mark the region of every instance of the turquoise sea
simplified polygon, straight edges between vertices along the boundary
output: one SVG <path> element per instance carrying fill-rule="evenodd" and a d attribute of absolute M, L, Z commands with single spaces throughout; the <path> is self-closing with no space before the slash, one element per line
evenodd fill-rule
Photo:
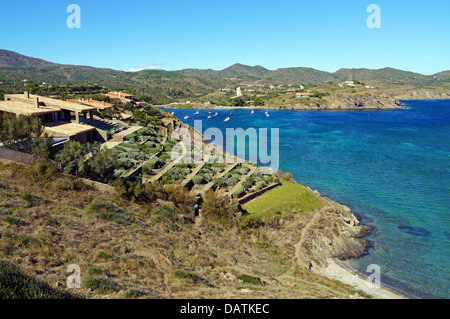
<path fill-rule="evenodd" d="M 264 110 L 255 110 L 253 114 L 248 110 L 211 110 L 220 114 L 208 120 L 208 110 L 199 110 L 199 115 L 193 114 L 198 110 L 176 109 L 166 109 L 187 124 L 193 125 L 196 119 L 202 119 L 203 131 L 210 127 L 220 128 L 225 133 L 225 128 L 279 128 L 279 169 L 292 173 L 297 182 L 302 182 L 335 200 L 350 207 L 363 223 L 373 226 L 375 230 L 368 238 L 374 245 L 367 256 L 352 261 L 352 266 L 363 274 L 370 275 L 366 271 L 368 264 L 378 264 L 381 269 L 381 282 L 422 298 L 450 298 L 450 100 L 439 101 L 403 101 L 407 109 L 382 111 L 270 111 L 267 118 Z M 230 121 L 224 122 L 225 117 L 230 117 Z M 190 118 L 184 119 L 187 114 Z"/>

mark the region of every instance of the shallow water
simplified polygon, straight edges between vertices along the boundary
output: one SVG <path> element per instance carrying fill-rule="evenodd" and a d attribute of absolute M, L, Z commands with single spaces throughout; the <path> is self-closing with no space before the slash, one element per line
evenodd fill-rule
<path fill-rule="evenodd" d="M 279 169 L 291 172 L 297 182 L 302 182 L 337 201 L 347 205 L 356 213 L 361 215 L 363 222 L 375 227 L 376 231 L 367 238 L 375 243 L 367 256 L 352 262 L 353 266 L 364 274 L 369 264 L 378 264 L 381 268 L 381 281 L 424 298 L 450 298 L 450 290 L 450 172 L 450 100 L 440 101 L 404 101 L 408 109 L 384 111 L 269 111 L 270 117 L 266 117 L 263 110 L 255 110 L 253 115 L 249 110 L 213 110 L 218 116 L 207 119 L 208 111 L 199 109 L 199 115 L 193 115 L 197 110 L 174 109 L 167 110 L 189 125 L 193 125 L 195 119 L 203 119 L 203 131 L 210 127 L 219 127 L 224 133 L 227 127 L 279 128 Z M 222 121 L 228 116 L 232 119 L 227 122 Z M 190 115 L 189 119 L 184 119 L 184 115 Z"/>

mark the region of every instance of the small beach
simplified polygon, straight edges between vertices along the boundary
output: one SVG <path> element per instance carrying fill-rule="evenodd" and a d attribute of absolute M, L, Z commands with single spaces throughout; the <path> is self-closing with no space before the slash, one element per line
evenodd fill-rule
<path fill-rule="evenodd" d="M 331 279 L 335 279 L 355 287 L 356 289 L 361 290 L 377 299 L 408 299 L 409 297 L 384 286 L 382 282 L 380 287 L 378 287 L 373 284 L 369 283 L 362 275 L 357 273 L 356 270 L 352 269 L 344 262 L 336 261 L 332 259 L 328 259 L 327 262 L 330 264 L 325 268 L 319 268 L 316 272 Z"/>

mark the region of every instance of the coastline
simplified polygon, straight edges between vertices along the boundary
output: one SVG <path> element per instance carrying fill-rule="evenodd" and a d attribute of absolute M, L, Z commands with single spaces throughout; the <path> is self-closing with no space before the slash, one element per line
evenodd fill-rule
<path fill-rule="evenodd" d="M 402 292 L 401 288 L 396 289 L 392 287 L 384 285 L 383 282 L 381 287 L 375 287 L 374 285 L 370 285 L 366 280 L 364 275 L 354 268 L 349 265 L 349 263 L 340 260 L 334 256 L 331 258 L 327 258 L 325 263 L 322 263 L 327 267 L 313 267 L 313 270 L 319 274 L 331 279 L 335 279 L 352 286 L 367 293 L 375 298 L 384 299 L 410 299 L 421 298 L 410 294 L 406 291 Z M 258 108 L 247 107 L 223 107 L 220 109 L 257 109 Z M 365 254 L 346 259 L 357 259 L 366 255 L 367 251 Z M 332 199 L 328 199 L 340 206 L 343 205 L 333 201 Z M 316 190 L 314 192 L 321 196 L 326 197 L 322 195 Z M 260 109 L 266 109 L 263 107 L 257 107 Z M 351 212 L 350 213 L 356 218 L 356 216 Z M 408 107 L 401 107 L 406 109 Z M 345 206 L 349 211 L 351 210 Z"/>
<path fill-rule="evenodd" d="M 359 290 L 361 290 L 377 299 L 411 299 L 411 297 L 386 286 L 381 283 L 381 287 L 377 287 L 373 284 L 371 284 L 357 271 L 345 262 L 329 258 L 327 259 L 328 265 L 326 268 L 319 268 L 315 272 L 330 279 L 335 279 L 352 286 Z"/>

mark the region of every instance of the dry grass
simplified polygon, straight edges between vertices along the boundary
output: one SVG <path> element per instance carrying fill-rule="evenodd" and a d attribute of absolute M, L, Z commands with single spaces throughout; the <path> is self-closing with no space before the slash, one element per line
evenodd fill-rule
<path fill-rule="evenodd" d="M 274 229 L 241 229 L 237 227 L 227 229 L 212 222 L 199 225 L 192 224 L 177 211 L 168 219 L 161 215 L 161 206 L 157 202 L 146 205 L 139 205 L 120 198 L 89 189 L 60 188 L 62 177 L 55 176 L 44 182 L 30 184 L 18 171 L 24 168 L 0 163 L 0 259 L 6 259 L 21 267 L 25 273 L 47 283 L 52 287 L 59 285 L 63 290 L 67 278 L 66 267 L 71 264 L 79 264 L 84 288 L 76 290 L 79 295 L 89 298 L 317 298 L 346 298 L 355 294 L 352 288 L 319 276 L 295 265 L 293 243 L 299 230 L 293 226 L 296 221 L 286 225 L 285 230 L 293 233 L 292 238 Z M 260 278 L 260 284 L 248 279 Z M 278 240 L 271 239 L 279 234 Z"/>

